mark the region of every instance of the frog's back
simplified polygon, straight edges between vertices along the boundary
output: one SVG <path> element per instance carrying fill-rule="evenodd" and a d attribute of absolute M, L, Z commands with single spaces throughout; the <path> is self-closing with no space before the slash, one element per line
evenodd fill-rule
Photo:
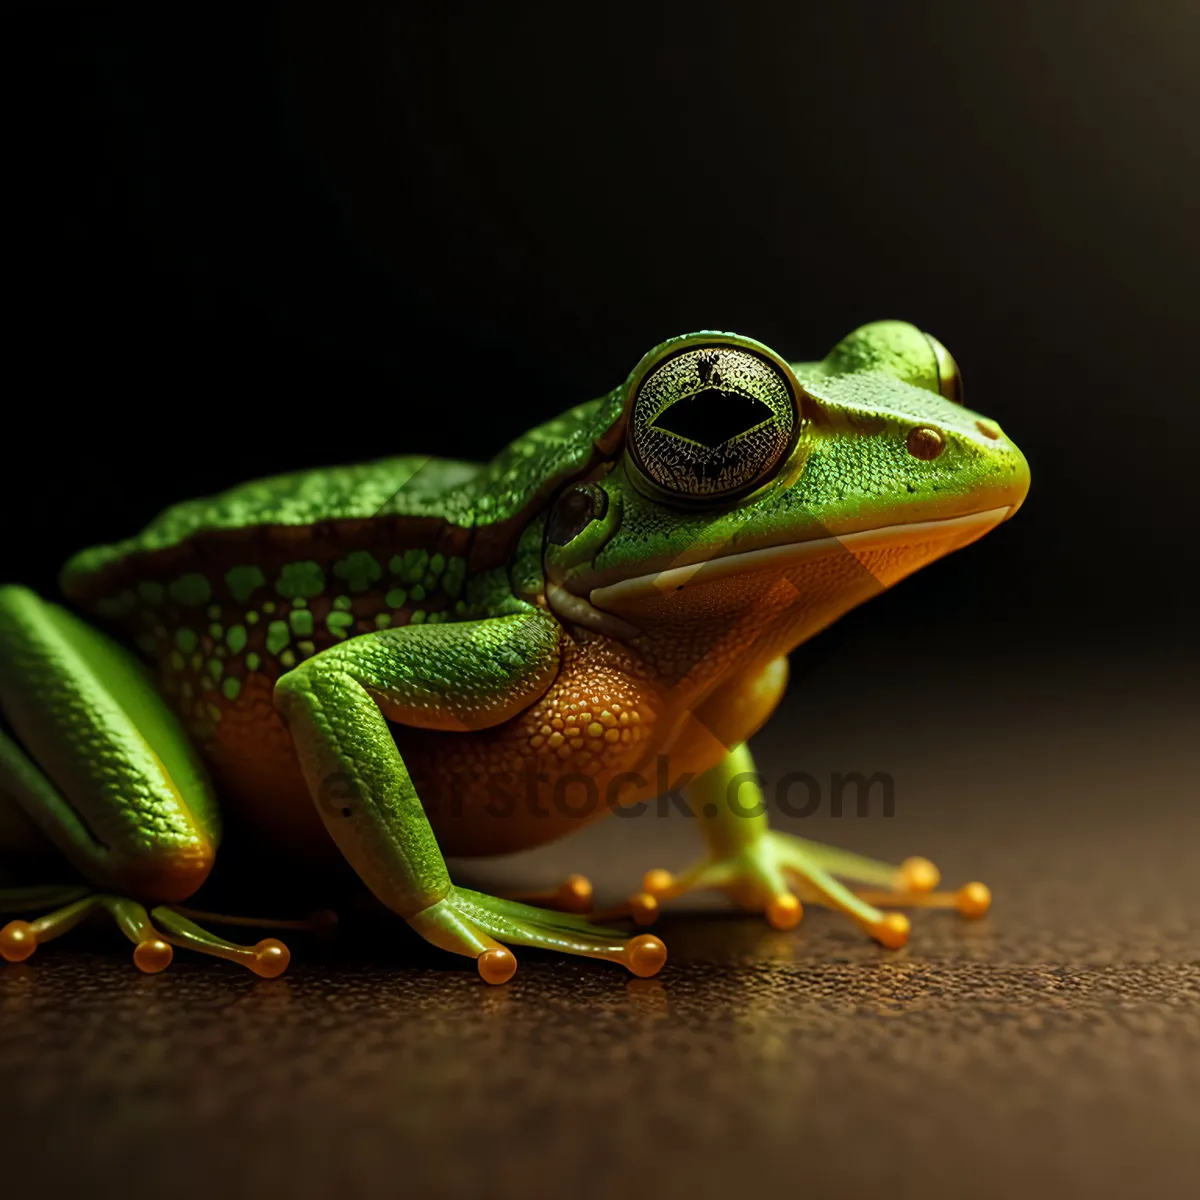
<path fill-rule="evenodd" d="M 139 649 L 159 670 L 162 689 L 209 760 L 226 795 L 260 810 L 261 822 L 275 830 L 307 817 L 310 834 L 323 836 L 302 782 L 287 732 L 273 706 L 274 683 L 287 669 L 347 637 L 402 625 L 460 620 L 488 615 L 508 590 L 508 564 L 525 521 L 566 477 L 586 468 L 596 452 L 593 429 L 612 425 L 613 395 L 580 407 L 518 439 L 486 466 L 411 455 L 359 465 L 298 472 L 250 482 L 215 496 L 173 505 L 134 538 L 78 553 L 63 569 L 62 588 L 69 600 Z"/>
<path fill-rule="evenodd" d="M 194 672 L 187 664 L 202 653 L 204 671 L 232 693 L 230 669 L 236 662 L 272 679 L 297 660 L 349 635 L 401 622 L 448 619 L 461 604 L 469 554 L 475 549 L 471 482 L 483 468 L 473 463 L 405 456 L 358 465 L 291 473 L 253 481 L 213 496 L 172 505 L 133 539 L 80 552 L 64 567 L 61 586 L 69 599 L 129 639 L 163 667 L 168 690 Z"/>
<path fill-rule="evenodd" d="M 276 834 L 298 825 L 301 843 L 322 838 L 296 765 L 289 737 L 272 703 L 275 679 L 300 661 L 352 635 L 397 625 L 458 619 L 470 615 L 466 598 L 468 559 L 476 548 L 471 482 L 482 469 L 476 464 L 405 456 L 333 469 L 296 472 L 246 483 L 212 497 L 183 502 L 166 510 L 136 537 L 76 554 L 63 570 L 62 585 L 66 597 L 136 648 L 157 667 L 162 690 L 208 759 L 226 796 L 257 809 L 258 823 Z"/>
<path fill-rule="evenodd" d="M 621 409 L 619 388 L 610 394 L 579 406 L 519 437 L 487 465 L 421 456 L 398 456 L 361 464 L 294 472 L 245 483 L 216 495 L 171 506 L 132 539 L 83 551 L 66 563 L 60 583 L 69 599 L 103 617 L 124 618 L 137 608 L 140 591 L 155 594 L 154 583 L 169 587 L 185 574 L 190 583 L 174 588 L 182 603 L 205 590 L 189 576 L 206 575 L 212 592 L 222 591 L 218 577 L 242 563 L 263 571 L 297 561 L 334 560 L 359 549 L 387 553 L 434 546 L 451 555 L 469 546 L 473 569 L 484 569 L 504 559 L 521 524 L 565 479 L 587 468 L 606 438 L 610 438 Z"/>
<path fill-rule="evenodd" d="M 69 597 L 84 602 L 112 591 L 114 580 L 156 573 L 156 555 L 179 561 L 208 541 L 262 538 L 264 531 L 275 531 L 281 542 L 288 539 L 287 531 L 372 519 L 386 512 L 400 517 L 453 516 L 455 497 L 467 495 L 463 487 L 481 468 L 476 464 L 417 456 L 402 456 L 356 465 L 293 472 L 247 482 L 218 494 L 171 505 L 136 536 L 114 544 L 90 548 L 72 557 L 63 572 L 63 586 Z"/>
<path fill-rule="evenodd" d="M 64 567 L 62 582 L 66 597 L 137 646 L 161 668 L 166 693 L 182 700 L 183 711 L 202 727 L 240 696 L 242 685 L 257 676 L 268 685 L 299 660 L 353 634 L 409 623 L 436 622 L 468 615 L 464 594 L 471 555 L 476 569 L 489 567 L 487 547 L 479 548 L 470 483 L 484 469 L 473 463 L 405 456 L 358 465 L 292 473 L 249 482 L 222 493 L 170 507 L 134 538 L 81 552 Z"/>

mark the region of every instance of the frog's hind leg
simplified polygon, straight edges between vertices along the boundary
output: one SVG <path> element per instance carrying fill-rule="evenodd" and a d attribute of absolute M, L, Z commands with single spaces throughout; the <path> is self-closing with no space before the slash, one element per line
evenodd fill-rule
<path fill-rule="evenodd" d="M 40 914 L 31 920 L 15 919 L 0 927 L 0 959 L 18 963 L 30 957 L 39 945 L 63 935 L 95 912 L 106 912 L 135 945 L 134 962 L 141 970 L 154 974 L 171 962 L 172 949 L 151 923 L 143 907 L 135 901 L 98 892 L 86 884 L 53 884 L 49 885 L 0 888 L 0 914 Z M 44 794 L 54 803 L 62 803 L 51 784 L 14 741 L 0 729 L 0 843 L 0 861 L 39 862 L 53 846 L 18 804 L 18 796 L 31 806 Z M 34 870 L 54 871 L 40 864 Z"/>
<path fill-rule="evenodd" d="M 0 741 L 0 788 L 73 866 L 96 886 L 169 903 L 190 897 L 209 874 L 220 838 L 220 820 L 212 789 L 189 740 L 138 661 L 117 644 L 61 608 L 46 603 L 24 588 L 0 587 L 0 711 L 13 735 Z"/>
<path fill-rule="evenodd" d="M 21 587 L 0 589 L 0 717 L 0 864 L 9 864 L 48 845 L 59 851 L 91 887 L 0 890 L 0 910 L 44 914 L 8 923 L 0 933 L 0 954 L 11 961 L 28 957 L 38 944 L 60 935 L 94 912 L 105 912 L 135 945 L 134 961 L 144 970 L 161 970 L 171 959 L 171 942 L 241 962 L 262 974 L 278 973 L 287 953 L 273 938 L 245 948 L 208 934 L 169 909 L 193 894 L 210 872 L 220 838 L 220 818 L 211 786 L 188 739 L 138 661 L 104 635 Z"/>

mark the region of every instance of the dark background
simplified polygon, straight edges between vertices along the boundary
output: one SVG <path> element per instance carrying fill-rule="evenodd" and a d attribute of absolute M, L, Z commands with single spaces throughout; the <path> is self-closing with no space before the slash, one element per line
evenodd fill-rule
<path fill-rule="evenodd" d="M 1191 1196 L 1200 1167 L 1200 961 L 1194 592 L 1200 12 L 1188 2 L 840 3 L 598 6 L 249 4 L 217 8 L 47 3 L 11 11 L 5 23 L 7 382 L 0 405 L 0 497 L 6 574 L 51 592 L 59 562 L 79 546 L 129 535 L 166 503 L 277 470 L 415 451 L 485 458 L 519 430 L 614 385 L 657 340 L 696 327 L 734 328 L 794 358 L 815 358 L 860 322 L 903 316 L 936 333 L 960 361 L 971 406 L 999 420 L 1032 461 L 1033 491 L 1016 520 L 854 613 L 798 656 L 790 696 L 754 744 L 763 773 L 885 770 L 895 779 L 896 818 L 816 815 L 801 832 L 889 859 L 929 853 L 952 884 L 983 877 L 997 898 L 986 921 L 917 913 L 909 947 L 887 954 L 831 913 L 810 912 L 796 932 L 772 934 L 755 917 L 682 912 L 660 926 L 672 957 L 656 980 L 527 950 L 512 985 L 485 989 L 469 963 L 428 949 L 397 922 L 344 929 L 332 951 L 295 938 L 290 973 L 268 984 L 181 951 L 163 976 L 140 977 L 112 930 L 75 934 L 0 972 L 0 1178 L 36 1195 L 461 1195 L 763 1194 L 802 1188 L 812 1196 Z M 495 868 L 483 884 L 536 886 L 584 869 L 605 898 L 629 893 L 648 866 L 682 867 L 698 850 L 687 820 L 615 822 Z"/>
<path fill-rule="evenodd" d="M 651 5 L 623 15 L 550 6 L 251 4 L 201 14 L 168 6 L 40 4 L 9 21 L 5 55 L 15 90 L 8 141 L 8 393 L 4 426 L 7 571 L 46 590 L 73 549 L 130 534 L 166 503 L 278 470 L 413 451 L 487 458 L 519 430 L 614 385 L 657 340 L 693 328 L 729 328 L 758 337 L 792 358 L 815 358 L 860 322 L 899 315 L 934 332 L 960 360 L 971 406 L 999 420 L 1032 460 L 1033 492 L 1019 519 L 853 618 L 908 629 L 987 628 L 1010 644 L 1133 645 L 1191 637 L 1180 561 L 1194 556 L 1195 330 L 1198 285 L 1196 8 L 1183 0 L 1113 3 Z"/>

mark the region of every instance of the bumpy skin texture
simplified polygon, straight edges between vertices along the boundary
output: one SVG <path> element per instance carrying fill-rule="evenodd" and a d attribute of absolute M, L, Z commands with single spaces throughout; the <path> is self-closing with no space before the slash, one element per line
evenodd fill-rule
<path fill-rule="evenodd" d="M 449 733 L 427 734 L 399 727 L 395 735 L 446 853 L 458 855 L 502 854 L 552 840 L 610 812 L 613 806 L 641 801 L 653 792 L 657 772 L 646 764 L 649 750 L 663 733 L 664 693 L 650 670 L 629 651 L 605 638 L 590 638 L 579 642 L 563 637 L 554 681 L 543 695 L 510 720 L 469 738 Z"/>
<path fill-rule="evenodd" d="M 24 759 L 9 753 L 0 755 L 0 792 L 37 797 L 25 809 L 49 836 L 58 832 L 76 867 L 93 879 L 155 899 L 181 899 L 191 894 L 209 873 L 220 838 L 220 818 L 202 767 L 190 746 L 175 734 L 175 721 L 147 678 L 91 628 L 67 612 L 46 606 L 25 588 L 0 588 L 0 707 L 26 751 L 51 772 L 53 785 Z M 63 802 L 59 792 L 79 798 L 75 808 Z"/>
<path fill-rule="evenodd" d="M 513 966 L 493 937 L 616 959 L 641 974 L 659 968 L 661 945 L 621 941 L 556 916 L 453 888 L 440 853 L 498 853 L 548 841 L 618 806 L 654 797 L 680 775 L 704 775 L 694 794 L 717 796 L 782 692 L 785 654 L 841 614 L 931 560 L 973 540 L 1017 508 L 1029 484 L 1026 460 L 994 423 L 962 407 L 957 369 L 941 345 L 906 323 L 883 321 L 854 332 L 819 363 L 790 365 L 761 344 L 729 334 L 701 333 L 656 346 L 620 388 L 522 436 L 486 466 L 408 457 L 262 480 L 170 509 L 134 539 L 80 553 L 63 571 L 65 595 L 155 664 L 162 693 L 212 771 L 222 797 L 280 847 L 340 850 L 379 897 L 438 945 L 478 956 L 485 979 L 500 982 Z M 0 700 L 23 745 L 63 793 L 41 807 L 95 809 L 95 822 L 155 820 L 149 855 L 182 895 L 197 881 L 181 863 L 216 827 L 215 811 L 178 730 L 130 680 L 104 700 L 105 672 L 128 677 L 132 667 L 104 637 L 30 596 L 11 592 L 0 606 Z M 714 861 L 687 879 L 712 881 L 786 924 L 800 907 L 786 888 L 787 871 L 894 945 L 897 927 L 825 874 L 854 856 L 785 843 L 759 822 L 732 827 L 724 816 L 705 827 Z M 82 738 L 68 692 L 76 675 L 91 676 L 92 717 Z M 112 757 L 136 785 L 105 792 L 92 775 Z M 86 830 L 76 830 L 76 864 L 100 883 Z M 853 860 L 863 882 L 899 880 L 896 868 Z M 15 745 L 3 759 L 14 778 L 28 769 Z M 162 753 L 159 770 L 124 726 Z"/>

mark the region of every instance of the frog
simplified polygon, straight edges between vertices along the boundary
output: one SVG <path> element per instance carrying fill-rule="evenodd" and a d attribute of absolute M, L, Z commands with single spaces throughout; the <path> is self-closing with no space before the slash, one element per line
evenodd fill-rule
<path fill-rule="evenodd" d="M 471 959 L 490 985 L 513 978 L 516 945 L 612 962 L 643 978 L 662 970 L 667 947 L 648 927 L 666 903 L 695 890 L 715 891 L 785 931 L 814 903 L 841 912 L 886 951 L 906 944 L 913 925 L 903 909 L 940 906 L 978 917 L 991 901 L 983 883 L 939 891 L 940 871 L 924 856 L 888 863 L 772 828 L 764 785 L 748 743 L 784 698 L 790 653 L 849 611 L 1012 517 L 1029 491 L 1029 463 L 996 422 L 965 407 L 959 365 L 937 338 L 902 320 L 862 325 L 819 361 L 793 362 L 747 335 L 702 330 L 656 344 L 618 387 L 529 430 L 485 464 L 413 455 L 267 477 L 167 509 L 135 537 L 76 553 L 60 572 L 61 604 L 16 584 L 0 588 L 0 857 L 12 886 L 0 890 L 0 911 L 23 914 L 0 928 L 0 956 L 17 963 L 91 914 L 107 914 L 131 943 L 137 968 L 160 972 L 180 947 L 229 960 L 269 979 L 288 967 L 290 948 L 274 935 L 246 945 L 212 931 L 228 918 L 187 907 L 218 861 L 225 813 L 283 856 L 346 864 L 373 898 L 433 946 Z M 599 910 L 583 875 L 544 892 L 489 894 L 454 883 L 444 859 L 508 854 L 556 840 L 604 816 L 634 814 L 665 794 L 683 798 L 703 839 L 703 853 L 682 872 L 652 867 L 625 903 Z"/>

